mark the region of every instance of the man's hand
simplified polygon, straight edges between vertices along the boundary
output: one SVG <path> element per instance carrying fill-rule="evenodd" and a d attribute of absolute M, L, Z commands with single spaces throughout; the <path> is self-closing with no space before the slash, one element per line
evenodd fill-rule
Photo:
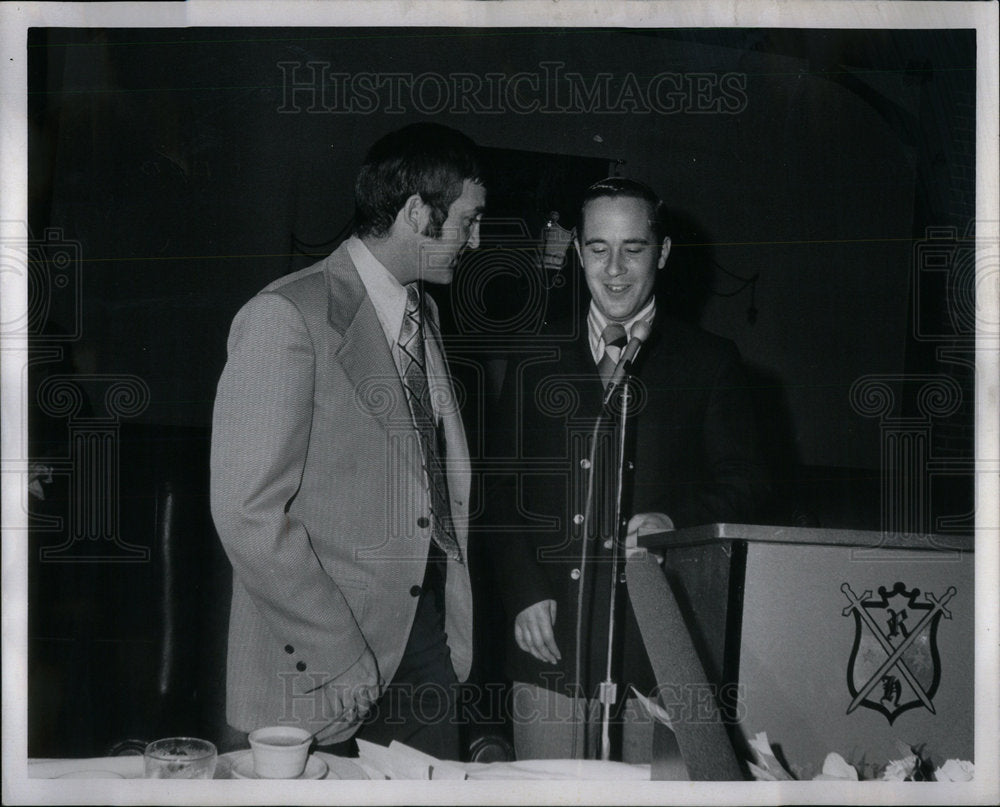
<path fill-rule="evenodd" d="M 377 701 L 384 687 L 385 682 L 380 676 L 377 662 L 370 648 L 366 647 L 363 653 L 354 664 L 338 676 L 327 683 L 328 696 L 335 720 L 350 723 L 358 722 L 364 718 L 373 704 Z"/>
<path fill-rule="evenodd" d="M 641 552 L 646 552 L 646 548 L 638 549 L 637 542 L 640 533 L 644 534 L 675 530 L 673 522 L 666 514 L 657 512 L 635 514 L 627 523 L 626 538 L 626 557 Z M 651 552 L 660 564 L 664 562 L 662 549 Z"/>
<path fill-rule="evenodd" d="M 555 665 L 562 658 L 555 641 L 553 629 L 556 617 L 556 600 L 547 599 L 526 608 L 516 616 L 514 629 L 515 639 L 519 647 L 539 660 Z"/>
<path fill-rule="evenodd" d="M 637 547 L 638 535 L 673 530 L 674 526 L 670 517 L 663 513 L 655 512 L 637 514 L 631 517 L 627 525 L 626 538 L 626 548 Z"/>

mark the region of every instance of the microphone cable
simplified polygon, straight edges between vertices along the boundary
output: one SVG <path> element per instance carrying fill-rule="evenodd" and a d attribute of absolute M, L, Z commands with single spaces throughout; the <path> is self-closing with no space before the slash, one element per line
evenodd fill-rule
<path fill-rule="evenodd" d="M 582 677 L 582 626 L 584 593 L 585 589 L 589 535 L 588 531 L 591 521 L 593 506 L 594 478 L 596 467 L 596 453 L 599 431 L 607 413 L 606 408 L 602 405 L 600 413 L 596 419 L 591 439 L 587 472 L 587 485 L 582 526 L 580 565 L 580 574 L 577 598 L 577 607 L 575 624 L 574 697 L 583 690 L 581 681 Z M 578 734 L 580 723 L 574 720 L 573 738 L 571 748 L 571 758 L 576 759 Z M 585 711 L 582 723 L 589 724 L 588 698 L 583 696 L 582 700 Z"/>
<path fill-rule="evenodd" d="M 574 692 L 582 691 L 582 657 L 583 603 L 585 590 L 589 536 L 588 531 L 593 513 L 594 480 L 596 468 L 596 455 L 599 431 L 608 414 L 607 403 L 602 403 L 600 413 L 596 419 L 591 439 L 587 472 L 587 485 L 583 515 L 580 562 L 580 572 L 574 633 L 575 641 L 574 666 Z M 639 343 L 632 356 L 633 360 L 641 346 L 649 336 L 650 328 L 647 322 L 641 321 L 635 324 L 640 327 L 638 331 L 633 330 L 633 339 L 638 335 Z M 579 725 L 575 720 L 571 748 L 572 758 L 576 758 Z M 583 704 L 586 711 L 584 718 L 585 725 L 589 725 L 588 698 L 583 697 Z M 616 524 L 612 526 L 615 533 L 614 540 L 618 540 L 620 525 Z"/>

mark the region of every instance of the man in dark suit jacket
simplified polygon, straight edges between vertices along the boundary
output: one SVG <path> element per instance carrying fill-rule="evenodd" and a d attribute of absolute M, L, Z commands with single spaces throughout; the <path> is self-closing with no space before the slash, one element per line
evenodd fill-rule
<path fill-rule="evenodd" d="M 210 503 L 218 532 L 234 569 L 227 680 L 227 721 L 241 732 L 276 723 L 304 726 L 326 747 L 355 735 L 385 744 L 397 738 L 439 757 L 459 758 L 453 685 L 467 676 L 471 662 L 471 597 L 466 548 L 470 479 L 467 447 L 431 298 L 418 291 L 418 282 L 450 283 L 459 251 L 475 247 L 486 194 L 472 142 L 456 131 L 432 124 L 417 124 L 387 135 L 370 149 L 356 185 L 355 234 L 323 261 L 271 284 L 243 307 L 234 320 L 213 414 Z"/>
<path fill-rule="evenodd" d="M 512 703 L 515 745 L 519 758 L 593 756 L 596 752 L 597 691 L 606 674 L 613 518 L 613 419 L 602 405 L 605 386 L 598 369 L 614 367 L 625 344 L 644 322 L 651 329 L 634 364 L 627 453 L 635 468 L 626 469 L 622 513 L 627 520 L 627 543 L 634 543 L 638 534 L 713 522 L 750 520 L 767 493 L 744 370 L 734 344 L 658 313 L 652 289 L 670 251 L 660 200 L 649 187 L 617 177 L 594 184 L 584 196 L 575 243 L 591 295 L 590 309 L 575 329 L 555 328 L 556 333 L 577 333 L 548 359 L 538 357 L 509 364 L 499 407 L 500 422 L 493 431 L 496 454 L 515 452 L 517 471 L 498 486 L 492 498 L 494 528 L 509 528 L 490 545 L 510 627 L 506 672 L 515 684 Z M 615 651 L 619 710 L 630 685 L 648 694 L 656 685 L 632 611 L 621 597 Z M 625 759 L 648 759 L 651 730 L 625 733 Z"/>

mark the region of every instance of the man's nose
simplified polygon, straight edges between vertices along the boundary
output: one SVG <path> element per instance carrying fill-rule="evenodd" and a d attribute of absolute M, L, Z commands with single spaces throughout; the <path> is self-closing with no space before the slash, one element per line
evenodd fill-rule
<path fill-rule="evenodd" d="M 623 274 L 627 271 L 624 263 L 624 259 L 622 253 L 615 253 L 609 262 L 606 270 L 608 274 L 615 277 Z"/>
<path fill-rule="evenodd" d="M 476 249 L 479 245 L 480 241 L 479 226 L 477 222 L 473 227 L 467 242 L 468 249 Z"/>

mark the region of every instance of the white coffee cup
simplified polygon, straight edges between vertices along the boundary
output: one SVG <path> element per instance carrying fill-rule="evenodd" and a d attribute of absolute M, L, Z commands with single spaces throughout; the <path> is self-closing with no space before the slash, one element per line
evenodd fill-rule
<path fill-rule="evenodd" d="M 296 778 L 303 772 L 308 756 L 312 735 L 303 729 L 289 726 L 272 726 L 256 729 L 249 734 L 249 741 L 251 746 L 255 773 L 261 778 L 276 779 Z"/>

